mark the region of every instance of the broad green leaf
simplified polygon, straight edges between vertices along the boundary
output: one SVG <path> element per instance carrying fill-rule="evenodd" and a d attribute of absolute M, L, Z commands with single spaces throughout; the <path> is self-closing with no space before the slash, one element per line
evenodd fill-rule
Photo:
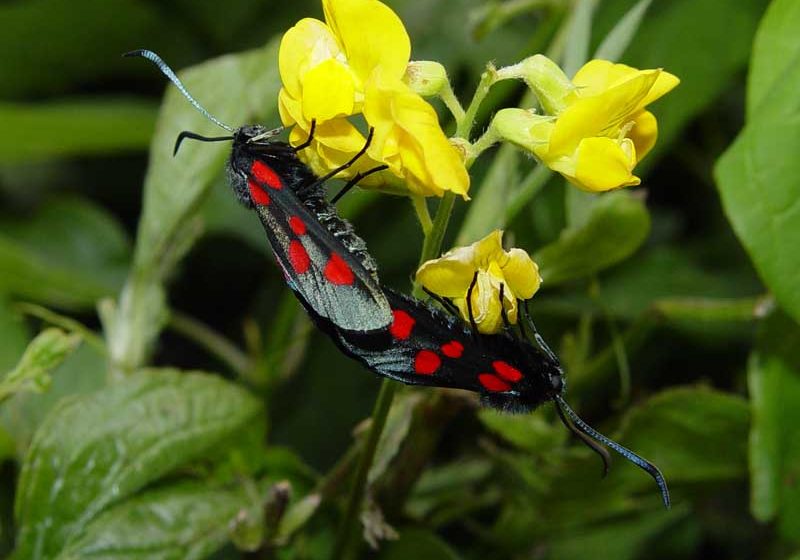
<path fill-rule="evenodd" d="M 800 328 L 785 315 L 778 313 L 769 317 L 760 330 L 756 348 L 751 357 L 748 370 L 748 384 L 752 400 L 753 420 L 750 433 L 751 511 L 758 520 L 765 522 L 778 518 L 778 525 L 784 537 L 796 541 L 800 540 L 800 489 L 790 482 L 800 474 L 800 435 L 794 427 L 800 419 Z"/>
<path fill-rule="evenodd" d="M 732 302 L 754 297 L 763 292 L 763 288 L 755 275 L 727 267 L 711 270 L 686 250 L 669 247 L 659 247 L 643 251 L 601 276 L 599 297 L 604 309 L 615 318 L 630 320 L 635 319 L 662 301 L 674 301 L 694 299 L 699 302 L 712 300 Z M 535 301 L 535 307 L 560 314 L 575 315 L 587 310 L 599 311 L 598 303 L 587 294 L 570 292 L 556 295 L 546 294 Z"/>
<path fill-rule="evenodd" d="M 153 370 L 132 375 L 124 381 L 89 395 L 66 400 L 54 409 L 37 431 L 22 467 L 14 511 L 18 522 L 17 557 L 36 560 L 55 557 L 60 550 L 70 547 L 101 514 L 151 483 L 183 466 L 220 457 L 227 444 L 247 433 L 263 432 L 264 420 L 259 402 L 237 387 L 215 376 L 171 370 Z"/>
<path fill-rule="evenodd" d="M 242 491 L 209 488 L 208 484 L 184 483 L 145 492 L 110 508 L 88 524 L 80 536 L 53 557 L 59 560 L 97 559 L 108 560 L 200 560 L 208 557 L 227 542 L 233 522 L 241 510 L 247 506 L 247 499 Z"/>
<path fill-rule="evenodd" d="M 747 471 L 747 433 L 749 428 L 750 412 L 748 402 L 739 396 L 700 387 L 685 387 L 667 390 L 653 397 L 643 404 L 631 410 L 623 427 L 624 437 L 621 442 L 653 462 L 660 468 L 669 483 L 715 481 L 743 478 Z M 641 475 L 625 465 L 626 476 Z M 648 482 L 645 474 L 642 482 Z"/>
<path fill-rule="evenodd" d="M 668 512 L 660 511 L 615 520 L 602 524 L 589 526 L 581 530 L 566 530 L 563 535 L 550 544 L 550 557 L 559 560 L 585 560 L 588 551 L 592 551 L 592 560 L 627 560 L 646 556 L 656 537 L 677 520 L 687 514 L 687 507 L 680 507 Z"/>
<path fill-rule="evenodd" d="M 535 452 L 550 449 L 562 443 L 566 436 L 565 431 L 559 427 L 547 422 L 541 414 L 525 414 L 515 415 L 503 413 L 489 408 L 478 411 L 478 417 L 487 428 L 518 448 Z"/>
<path fill-rule="evenodd" d="M 174 87 L 170 85 L 158 118 L 155 136 L 151 145 L 149 166 L 145 182 L 144 205 L 136 242 L 134 265 L 117 308 L 112 311 L 107 307 L 103 318 L 113 362 L 126 370 L 134 370 L 143 364 L 165 320 L 166 311 L 163 282 L 199 235 L 199 207 L 216 179 L 222 172 L 230 145 L 186 142 L 177 157 L 172 156 L 175 139 L 180 132 L 186 130 L 209 135 L 219 134 L 219 129 L 200 114 Z M 231 126 L 240 126 L 247 123 L 276 121 L 277 95 L 280 85 L 277 64 L 278 40 L 260 49 L 218 58 L 179 73 L 187 88 L 210 112 Z M 144 60 L 131 60 L 130 63 L 149 64 Z"/>
<path fill-rule="evenodd" d="M 800 160 L 796 157 L 800 150 L 800 98 L 796 93 L 800 85 L 800 65 L 795 65 L 786 73 L 760 106 L 758 118 L 748 123 L 735 142 L 718 161 L 714 172 L 726 214 L 739 238 L 748 252 L 758 272 L 783 308 L 796 319 L 800 321 L 800 292 L 796 288 L 800 279 L 800 253 L 796 250 L 800 243 L 800 183 L 794 179 L 800 174 Z M 781 57 L 783 53 L 775 52 L 774 56 Z"/>
<path fill-rule="evenodd" d="M 0 403 L 15 393 L 24 391 L 40 393 L 48 389 L 51 382 L 50 373 L 56 368 L 72 353 L 81 341 L 81 337 L 74 334 L 70 335 L 56 328 L 49 328 L 37 335 L 25 351 L 16 367 L 0 380 Z"/>
<path fill-rule="evenodd" d="M 800 62 L 800 43 L 797 39 L 797 27 L 800 20 L 800 4 L 795 0 L 773 0 L 770 5 L 760 24 L 754 41 L 748 79 L 747 104 L 747 121 L 759 119 L 758 112 L 761 104 L 780 83 Z"/>
<path fill-rule="evenodd" d="M 34 433 L 50 411 L 65 397 L 88 394 L 105 386 L 107 377 L 106 356 L 93 347 L 83 344 L 58 367 L 52 373 L 52 383 L 48 391 L 42 394 L 18 393 L 0 407 L 0 429 L 5 429 L 13 439 L 17 459 L 22 461 L 33 437 Z"/>
<path fill-rule="evenodd" d="M 130 254 L 129 244 L 123 229 L 110 214 L 86 200 L 75 198 L 60 198 L 46 202 L 30 216 L 4 217 L 0 231 L 0 290 L 16 296 L 64 308 L 79 309 L 90 308 L 101 298 L 117 291 L 121 285 Z"/>
<path fill-rule="evenodd" d="M 590 214 L 581 225 L 563 230 L 559 239 L 541 249 L 534 255 L 534 259 L 539 265 L 542 278 L 545 286 L 550 286 L 596 273 L 615 264 L 631 255 L 646 239 L 650 226 L 649 214 L 643 202 L 626 192 L 615 192 L 599 198 L 593 206 Z"/>
<path fill-rule="evenodd" d="M 0 164 L 28 162 L 50 158 L 114 153 L 124 151 L 144 149 L 148 145 L 155 123 L 156 109 L 152 104 L 133 100 L 88 99 L 36 104 L 22 104 L 0 103 L 0 122 L 3 122 L 4 133 L 0 139 Z"/>
<path fill-rule="evenodd" d="M 399 530 L 399 539 L 395 541 L 390 541 L 383 546 L 381 552 L 377 557 L 380 560 L 407 560 L 411 558 L 415 560 L 458 560 L 459 556 L 442 540 L 432 532 L 423 529 L 410 528 Z"/>

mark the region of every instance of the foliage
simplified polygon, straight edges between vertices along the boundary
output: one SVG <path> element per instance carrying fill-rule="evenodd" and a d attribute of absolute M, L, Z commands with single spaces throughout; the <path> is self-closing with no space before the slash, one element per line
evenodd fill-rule
<path fill-rule="evenodd" d="M 194 96 L 224 122 L 278 124 L 279 36 L 302 17 L 323 17 L 317 0 L 278 4 L 265 2 L 119 2 L 34 0 L 0 5 L 5 52 L 14 53 L 0 69 L 0 201 L 0 557 L 29 560 L 88 558 L 325 558 L 334 547 L 361 449 L 375 445 L 358 527 L 380 545 L 380 559 L 575 558 L 791 558 L 800 546 L 800 444 L 793 426 L 800 406 L 800 194 L 798 190 L 800 11 L 796 0 L 597 0 L 496 2 L 487 0 L 387 0 L 409 30 L 413 60 L 436 60 L 446 68 L 458 99 L 469 101 L 491 59 L 500 69 L 540 52 L 559 62 L 570 77 L 594 53 L 640 68 L 666 68 L 682 84 L 650 108 L 659 121 L 659 142 L 636 169 L 643 186 L 605 194 L 584 194 L 506 143 L 472 158 L 470 200 L 441 199 L 454 209 L 446 235 L 438 212 L 423 234 L 413 216 L 428 204 L 356 189 L 339 203 L 380 264 L 381 280 L 406 293 L 420 254 L 472 243 L 497 228 L 538 262 L 543 282 L 530 307 L 538 327 L 566 366 L 570 401 L 590 423 L 659 465 L 673 490 L 674 509 L 664 512 L 651 480 L 621 459 L 602 482 L 598 458 L 572 439 L 549 408 L 518 417 L 477 408 L 473 395 L 399 387 L 380 440 L 370 442 L 368 421 L 380 383 L 310 327 L 271 259 L 257 218 L 236 204 L 224 179 L 227 144 L 185 143 L 173 159 L 172 144 L 182 129 L 215 136 L 218 132 L 173 89 L 150 66 L 118 55 L 139 46 L 159 51 L 179 73 Z M 478 137 L 500 108 L 532 106 L 524 83 L 505 81 L 487 89 L 471 131 Z M 447 132 L 469 133 L 469 122 L 448 119 L 445 104 L 433 101 Z"/>

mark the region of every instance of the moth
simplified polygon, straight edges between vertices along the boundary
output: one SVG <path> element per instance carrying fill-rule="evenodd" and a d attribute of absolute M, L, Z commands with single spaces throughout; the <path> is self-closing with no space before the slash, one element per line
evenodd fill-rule
<path fill-rule="evenodd" d="M 368 252 L 364 241 L 354 233 L 351 224 L 339 216 L 332 203 L 365 176 L 386 168 L 380 166 L 354 176 L 330 204 L 325 197 L 324 182 L 351 166 L 366 152 L 372 137 L 371 133 L 361 151 L 340 167 L 319 178 L 298 156 L 299 151 L 308 148 L 313 136 L 314 125 L 306 142 L 296 147 L 273 138 L 283 129 L 269 129 L 260 125 L 246 125 L 235 129 L 217 119 L 193 98 L 171 68 L 154 52 L 142 49 L 129 52 L 123 56 L 142 57 L 153 62 L 197 110 L 231 135 L 208 137 L 186 131 L 180 133 L 175 144 L 175 154 L 186 138 L 209 142 L 232 141 L 232 151 L 226 167 L 229 181 L 238 200 L 246 207 L 256 212 L 265 230 L 272 252 L 291 289 L 301 297 L 314 314 L 329 321 L 342 331 L 367 332 L 385 329 L 392 321 L 391 309 L 379 284 L 376 264 Z"/>

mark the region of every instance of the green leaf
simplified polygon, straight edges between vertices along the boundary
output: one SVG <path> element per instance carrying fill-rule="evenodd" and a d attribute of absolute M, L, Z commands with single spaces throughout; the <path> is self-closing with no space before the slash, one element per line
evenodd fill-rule
<path fill-rule="evenodd" d="M 757 111 L 773 89 L 777 87 L 800 61 L 800 44 L 797 40 L 797 26 L 800 21 L 800 4 L 794 0 L 773 0 L 770 5 L 760 24 L 754 41 L 748 80 L 747 103 L 747 121 L 758 119 Z"/>
<path fill-rule="evenodd" d="M 572 7 L 571 19 L 567 33 L 566 45 L 562 65 L 565 74 L 569 77 L 573 77 L 580 67 L 587 62 L 589 54 L 589 47 L 592 31 L 592 17 L 598 0 L 577 0 Z"/>
<path fill-rule="evenodd" d="M 590 213 L 581 225 L 563 230 L 559 239 L 538 251 L 534 256 L 534 260 L 538 263 L 545 286 L 551 286 L 571 280 L 588 276 L 611 266 L 630 256 L 646 239 L 650 226 L 650 217 L 643 202 L 626 192 L 615 192 L 599 198 L 593 206 Z"/>
<path fill-rule="evenodd" d="M 478 418 L 487 428 L 518 448 L 536 453 L 560 445 L 566 437 L 566 432 L 559 426 L 555 427 L 539 414 L 529 414 L 511 415 L 492 409 L 481 409 L 478 413 Z"/>
<path fill-rule="evenodd" d="M 677 511 L 659 511 L 615 520 L 602 524 L 585 527 L 579 531 L 568 530 L 551 544 L 550 557 L 562 560 L 584 560 L 589 550 L 593 560 L 622 560 L 638 558 L 646 556 L 649 550 L 647 546 L 654 538 L 687 512 L 684 506 Z"/>
<path fill-rule="evenodd" d="M 106 370 L 106 356 L 93 347 L 83 344 L 56 369 L 52 373 L 52 383 L 49 390 L 43 394 L 19 393 L 15 395 L 0 407 L 0 428 L 5 429 L 13 439 L 17 458 L 22 461 L 38 426 L 42 423 L 49 412 L 65 397 L 91 393 L 105 386 L 107 377 Z"/>
<path fill-rule="evenodd" d="M 769 317 L 760 330 L 756 348 L 751 357 L 748 370 L 748 383 L 752 400 L 753 419 L 750 434 L 751 496 L 751 511 L 758 520 L 766 522 L 779 518 L 778 526 L 785 537 L 794 541 L 800 540 L 800 489 L 792 482 L 800 473 L 800 434 L 794 429 L 800 419 L 800 328 L 783 314 L 777 313 Z"/>
<path fill-rule="evenodd" d="M 443 541 L 433 533 L 424 529 L 409 528 L 399 530 L 400 536 L 398 540 L 387 543 L 382 549 L 378 556 L 378 560 L 406 560 L 410 558 L 417 560 L 458 560 L 459 556 Z"/>
<path fill-rule="evenodd" d="M 0 233 L 0 291 L 62 308 L 85 309 L 92 307 L 99 299 L 117 291 L 121 285 L 130 253 L 129 244 L 123 228 L 104 210 L 85 200 L 76 198 L 59 198 L 43 204 L 32 216 L 5 218 Z"/>
<path fill-rule="evenodd" d="M 757 118 L 748 123 L 735 142 L 719 160 L 714 171 L 726 214 L 739 238 L 746 248 L 760 275 L 782 307 L 796 320 L 800 320 L 800 292 L 796 288 L 800 275 L 800 255 L 796 249 L 800 240 L 800 184 L 793 179 L 800 173 L 800 161 L 796 156 L 800 149 L 800 100 L 796 94 L 800 84 L 800 65 L 791 65 L 760 102 Z M 786 15 L 795 17 L 794 26 L 800 26 L 800 9 Z M 770 55 L 778 59 L 784 59 L 785 52 L 776 50 Z M 774 24 L 773 18 L 766 18 L 765 25 Z M 766 56 L 766 45 L 760 52 L 761 57 Z M 781 43 L 775 42 L 770 44 L 777 49 Z"/>
<path fill-rule="evenodd" d="M 12 310 L 11 304 L 3 293 L 0 293 L 0 342 L 0 371 L 5 371 L 11 368 L 15 365 L 27 346 L 30 336 L 25 324 L 21 317 Z"/>
<path fill-rule="evenodd" d="M 748 403 L 741 397 L 701 387 L 684 387 L 665 391 L 655 396 L 642 405 L 631 410 L 623 427 L 625 445 L 655 463 L 661 470 L 669 483 L 715 481 L 743 478 L 747 471 L 747 434 L 749 427 L 750 413 Z M 625 467 L 625 476 L 638 476 L 643 483 L 647 483 L 647 477 Z"/>
<path fill-rule="evenodd" d="M 122 151 L 143 149 L 147 146 L 155 124 L 156 109 L 152 104 L 133 100 L 93 99 L 89 100 L 53 102 L 33 105 L 23 104 L 0 103 L 0 120 L 4 127 L 4 133 L 0 140 L 0 164 L 16 164 L 50 158 L 113 153 Z"/>
<path fill-rule="evenodd" d="M 422 402 L 422 394 L 407 392 L 396 398 L 389 413 L 375 452 L 374 458 L 368 474 L 368 483 L 372 484 L 383 475 L 400 448 L 408 433 L 416 407 Z"/>
<path fill-rule="evenodd" d="M 88 526 L 112 506 L 120 503 L 147 485 L 183 466 L 210 460 L 243 435 L 262 431 L 265 423 L 259 402 L 239 388 L 217 377 L 199 373 L 184 373 L 173 370 L 153 370 L 133 375 L 118 384 L 89 395 L 66 400 L 54 409 L 37 431 L 22 468 L 16 497 L 15 512 L 19 527 L 16 553 L 19 558 L 43 559 L 56 557 L 59 551 L 76 543 Z"/>
<path fill-rule="evenodd" d="M 28 346 L 15 369 L 8 373 L 0 382 L 0 404 L 14 393 L 25 391 L 40 393 L 48 389 L 51 382 L 50 372 L 59 366 L 75 349 L 81 341 L 81 337 L 74 334 L 70 335 L 56 328 L 49 328 L 39 334 Z"/>
<path fill-rule="evenodd" d="M 248 505 L 243 492 L 210 488 L 207 484 L 185 483 L 146 492 L 111 508 L 88 524 L 82 534 L 75 539 L 62 551 L 53 557 L 62 560 L 94 559 L 111 560 L 142 560 L 205 559 L 227 542 L 232 523 L 241 509 Z"/>

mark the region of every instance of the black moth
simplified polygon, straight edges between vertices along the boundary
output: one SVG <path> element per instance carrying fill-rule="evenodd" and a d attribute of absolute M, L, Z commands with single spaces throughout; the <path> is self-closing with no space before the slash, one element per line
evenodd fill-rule
<path fill-rule="evenodd" d="M 305 302 L 314 313 L 346 331 L 367 332 L 384 329 L 391 323 L 392 317 L 388 303 L 379 285 L 376 264 L 368 253 L 364 241 L 355 234 L 350 224 L 339 217 L 334 207 L 324 196 L 323 183 L 355 162 L 367 149 L 370 140 L 356 156 L 339 168 L 319 178 L 296 155 L 310 144 L 313 127 L 308 141 L 297 148 L 272 139 L 281 129 L 271 130 L 259 125 L 248 125 L 234 129 L 212 116 L 191 96 L 172 70 L 153 51 L 137 50 L 124 55 L 142 57 L 152 61 L 199 111 L 219 126 L 231 132 L 231 136 L 205 137 L 189 132 L 182 132 L 177 139 L 175 153 L 185 138 L 207 141 L 232 141 L 232 151 L 227 168 L 230 183 L 239 201 L 257 212 L 266 232 L 273 253 L 286 278 L 287 283 Z M 345 187 L 339 196 L 368 174 L 386 168 L 382 166 L 355 176 Z"/>
<path fill-rule="evenodd" d="M 608 470 L 608 452 L 598 444 L 606 445 L 654 477 L 666 508 L 670 507 L 669 491 L 663 475 L 655 465 L 591 428 L 572 410 L 563 398 L 566 386 L 559 360 L 538 334 L 523 301 L 523 316 L 530 332 L 516 332 L 506 320 L 506 331 L 492 335 L 479 334 L 470 315 L 470 326 L 460 319 L 451 302 L 435 297 L 449 313 L 380 286 L 374 261 L 349 223 L 339 217 L 332 204 L 365 175 L 385 168 L 379 167 L 355 176 L 329 204 L 321 184 L 352 164 L 367 151 L 368 143 L 350 162 L 320 178 L 298 159 L 297 152 L 310 144 L 313 126 L 307 142 L 297 147 L 271 139 L 280 129 L 271 130 L 254 124 L 234 129 L 211 116 L 188 92 L 172 70 L 152 51 L 136 50 L 124 56 L 141 56 L 153 62 L 200 112 L 233 135 L 209 138 L 183 131 L 176 141 L 175 152 L 185 137 L 205 141 L 233 140 L 232 153 L 228 163 L 228 177 L 238 199 L 247 207 L 257 210 L 285 279 L 316 325 L 345 353 L 375 373 L 407 384 L 462 389 L 479 393 L 483 404 L 508 412 L 528 412 L 551 400 L 563 424 L 600 456 Z"/>
<path fill-rule="evenodd" d="M 527 335 L 521 325 L 518 332 L 507 323 L 504 332 L 492 335 L 481 334 L 459 318 L 457 309 L 447 300 L 436 298 L 449 312 L 443 312 L 424 302 L 384 288 L 394 318 L 391 326 L 383 332 L 361 333 L 344 331 L 316 314 L 298 294 L 300 300 L 318 327 L 330 337 L 342 351 L 375 373 L 407 384 L 462 389 L 479 393 L 482 404 L 508 412 L 528 412 L 548 401 L 553 401 L 560 419 L 568 429 L 602 457 L 607 472 L 609 455 L 598 443 L 609 447 L 650 474 L 658 484 L 665 507 L 670 508 L 669 493 L 665 479 L 656 466 L 590 427 L 569 407 L 563 396 L 566 386 L 563 372 L 558 359 L 537 332 L 524 303 L 521 307 L 528 329 Z M 529 342 L 528 337 L 536 341 L 538 348 Z M 504 300 L 501 286 L 500 301 Z M 470 290 L 474 289 L 476 274 Z M 472 301 L 469 293 L 466 301 Z"/>

